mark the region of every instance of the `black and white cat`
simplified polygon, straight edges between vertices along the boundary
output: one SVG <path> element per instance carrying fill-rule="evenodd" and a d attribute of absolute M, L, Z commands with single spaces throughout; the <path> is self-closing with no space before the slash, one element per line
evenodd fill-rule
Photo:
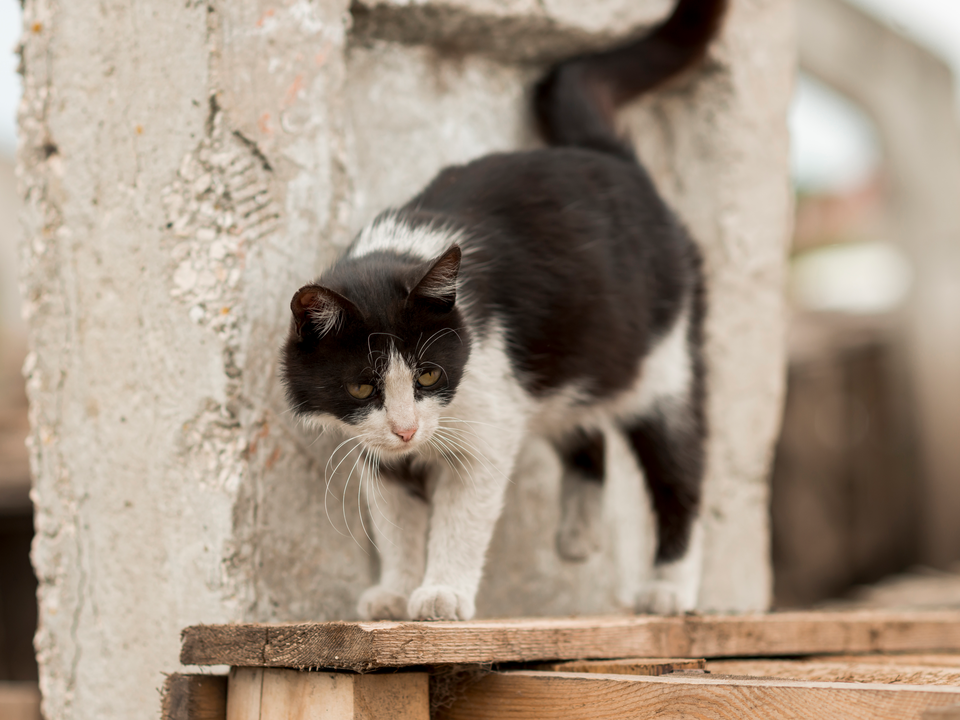
<path fill-rule="evenodd" d="M 705 294 L 699 249 L 660 197 L 629 145 L 615 134 L 613 113 L 618 106 L 699 61 L 721 22 L 727 0 L 680 0 L 670 17 L 645 37 L 617 49 L 560 62 L 536 87 L 535 107 L 549 149 L 486 156 L 467 165 L 445 168 L 428 187 L 402 207 L 384 212 L 359 234 L 339 261 L 292 297 L 292 328 L 283 353 L 283 377 L 291 406 L 306 422 L 339 427 L 362 453 L 367 502 L 376 508 L 375 536 L 381 557 L 381 581 L 360 597 L 359 614 L 368 619 L 472 619 L 486 553 L 518 453 L 531 433 L 552 442 L 564 464 L 558 550 L 568 559 L 583 560 L 593 548 L 604 472 L 604 432 L 623 432 L 643 468 L 659 531 L 653 579 L 637 599 L 637 610 L 675 614 L 695 607 L 700 577 L 697 519 L 705 449 L 705 374 L 702 353 Z"/>

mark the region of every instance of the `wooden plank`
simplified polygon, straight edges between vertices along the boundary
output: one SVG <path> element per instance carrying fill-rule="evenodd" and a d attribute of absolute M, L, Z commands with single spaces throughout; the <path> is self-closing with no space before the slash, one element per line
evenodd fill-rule
<path fill-rule="evenodd" d="M 39 689 L 36 682 L 0 682 L 0 719 L 5 720 L 41 720 L 41 701 Z"/>
<path fill-rule="evenodd" d="M 705 670 L 706 662 L 704 658 L 694 659 L 668 658 L 628 658 L 626 659 L 590 661 L 583 660 L 555 663 L 547 663 L 535 669 L 546 671 L 576 673 L 595 673 L 660 676 L 672 672 L 691 670 Z"/>
<path fill-rule="evenodd" d="M 845 661 L 841 662 L 831 661 L 750 659 L 752 660 L 711 660 L 706 667 L 712 673 L 732 675 L 775 677 L 796 680 L 828 682 L 892 683 L 919 685 L 949 685 L 960 686 L 960 668 L 945 668 L 926 665 L 890 664 Z"/>
<path fill-rule="evenodd" d="M 887 654 L 827 655 L 823 656 L 813 655 L 806 658 L 811 661 L 860 663 L 869 664 L 896 665 L 927 666 L 933 667 L 954 668 L 960 669 L 960 654 L 954 653 L 886 653 Z"/>
<path fill-rule="evenodd" d="M 400 673 L 376 675 L 360 675 L 344 673 L 312 672 L 282 669 L 260 669 L 242 668 L 231 671 L 226 720 L 379 720 L 383 718 L 394 720 L 429 720 L 428 676 L 424 673 Z"/>
<path fill-rule="evenodd" d="M 430 720 L 429 674 L 425 673 L 396 673 L 396 674 L 355 675 L 354 720 Z"/>
<path fill-rule="evenodd" d="M 263 682 L 264 668 L 231 668 L 228 684 L 227 711 L 227 720 L 259 720 Z"/>
<path fill-rule="evenodd" d="M 264 671 L 259 720 L 353 720 L 354 676 L 339 674 L 304 672 L 270 669 Z"/>
<path fill-rule="evenodd" d="M 949 707 L 930 709 L 923 712 L 920 720 L 960 720 L 960 705 L 955 705 Z"/>
<path fill-rule="evenodd" d="M 556 673 L 519 671 L 507 673 L 492 673 L 464 690 L 463 694 L 440 715 L 441 720 L 630 720 L 647 717 L 694 720 L 784 720 L 788 718 L 808 718 L 812 720 L 919 720 L 925 710 L 954 705 L 960 700 L 960 687 L 801 682 L 752 679 L 713 678 L 709 675 L 680 674 L 661 677 Z"/>
<path fill-rule="evenodd" d="M 176 674 L 167 675 L 162 691 L 161 712 L 161 720 L 226 720 L 227 677 L 222 675 Z"/>
<path fill-rule="evenodd" d="M 181 660 L 184 664 L 368 670 L 389 667 L 468 663 L 524 662 L 635 657 L 734 657 L 893 652 L 960 652 L 960 611 L 890 612 L 885 611 L 772 613 L 767 615 L 662 617 L 647 616 L 570 619 L 545 618 L 459 622 L 338 622 L 322 623 L 201 625 L 183 630 Z"/>

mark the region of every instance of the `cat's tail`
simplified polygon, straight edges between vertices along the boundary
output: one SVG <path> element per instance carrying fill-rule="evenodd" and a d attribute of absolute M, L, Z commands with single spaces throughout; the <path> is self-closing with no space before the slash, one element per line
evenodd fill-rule
<path fill-rule="evenodd" d="M 678 0 L 671 15 L 647 35 L 612 50 L 578 56 L 559 63 L 540 81 L 535 90 L 535 109 L 543 136 L 552 145 L 584 147 L 633 158 L 633 150 L 617 134 L 614 123 L 614 112 L 622 104 L 669 79 L 702 58 L 709 42 L 718 31 L 729 0 Z"/>

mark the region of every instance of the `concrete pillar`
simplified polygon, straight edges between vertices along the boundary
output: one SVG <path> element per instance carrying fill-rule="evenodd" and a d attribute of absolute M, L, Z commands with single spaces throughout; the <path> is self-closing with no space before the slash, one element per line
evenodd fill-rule
<path fill-rule="evenodd" d="M 176 670 L 180 627 L 197 622 L 351 618 L 358 593 L 371 581 L 376 563 L 363 532 L 354 477 L 345 490 L 347 462 L 325 488 L 325 467 L 338 440 L 306 434 L 287 414 L 276 373 L 291 291 L 313 276 L 383 203 L 403 200 L 445 163 L 534 143 L 526 101 L 528 85 L 546 61 L 614 38 L 665 13 L 665 2 L 526 0 L 352 3 L 342 0 L 246 0 L 200 3 L 26 0 L 23 42 L 24 88 L 18 161 L 24 199 L 23 280 L 31 350 L 26 367 L 31 406 L 31 445 L 38 533 L 32 555 L 41 581 L 38 649 L 48 718 L 128 718 L 155 715 L 163 672 Z M 705 68 L 640 103 L 624 115 L 662 187 L 706 248 L 714 307 L 709 323 L 713 426 L 707 509 L 708 561 L 701 605 L 709 609 L 755 610 L 768 603 L 766 473 L 782 392 L 782 263 L 790 216 L 785 119 L 793 60 L 787 0 L 738 0 Z M 641 566 L 643 549 L 632 531 L 585 567 L 562 566 L 551 550 L 558 505 L 554 460 L 534 446 L 525 459 L 492 550 L 479 607 L 483 614 L 615 611 Z"/>

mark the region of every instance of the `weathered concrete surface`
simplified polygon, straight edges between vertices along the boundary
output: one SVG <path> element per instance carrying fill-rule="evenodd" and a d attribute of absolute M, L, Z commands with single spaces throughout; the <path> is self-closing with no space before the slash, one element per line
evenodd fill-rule
<path fill-rule="evenodd" d="M 355 32 L 346 0 L 185 3 L 27 1 L 24 38 L 25 88 L 19 154 L 26 235 L 21 254 L 32 350 L 27 364 L 38 533 L 33 556 L 41 580 L 39 649 L 46 714 L 51 718 L 123 718 L 155 715 L 162 672 L 176 669 L 179 628 L 197 622 L 353 618 L 355 598 L 375 573 L 346 445 L 328 462 L 339 438 L 309 436 L 287 414 L 277 378 L 277 350 L 285 333 L 290 292 L 314 275 L 381 204 L 403 200 L 443 164 L 532 143 L 524 94 L 538 62 L 608 40 L 625 22 L 649 22 L 665 3 L 604 0 L 597 10 L 561 0 L 355 4 Z M 738 3 L 705 72 L 688 77 L 629 112 L 629 124 L 663 188 L 707 249 L 714 307 L 710 326 L 713 436 L 708 512 L 709 553 L 703 607 L 755 610 L 768 602 L 765 470 L 779 410 L 782 368 L 781 268 L 789 215 L 785 118 L 792 61 L 787 1 L 751 0 Z M 485 615 L 613 610 L 622 605 L 648 551 L 637 531 L 581 568 L 562 567 L 551 549 L 557 511 L 555 461 L 535 446 L 524 460 L 495 542 L 479 606 Z M 610 516 L 643 503 L 635 483 L 608 500 Z"/>

